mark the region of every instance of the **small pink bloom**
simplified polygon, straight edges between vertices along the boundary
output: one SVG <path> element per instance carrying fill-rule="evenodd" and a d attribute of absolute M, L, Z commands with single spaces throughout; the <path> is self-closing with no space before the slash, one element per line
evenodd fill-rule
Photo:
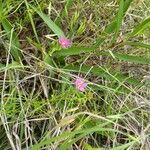
<path fill-rule="evenodd" d="M 79 91 L 84 92 L 86 87 L 87 87 L 87 83 L 86 82 L 85 83 L 83 79 L 79 78 L 77 78 L 74 83 L 76 87 Z"/>
<path fill-rule="evenodd" d="M 71 40 L 66 38 L 64 37 L 65 36 L 61 37 L 58 41 L 62 48 L 66 48 L 71 47 L 72 43 L 72 41 Z"/>

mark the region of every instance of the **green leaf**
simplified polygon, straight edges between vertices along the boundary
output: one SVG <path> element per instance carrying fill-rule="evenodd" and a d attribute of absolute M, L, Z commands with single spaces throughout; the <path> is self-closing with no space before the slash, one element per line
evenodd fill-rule
<path fill-rule="evenodd" d="M 19 49 L 20 47 L 20 43 L 16 33 L 13 31 L 12 36 L 11 47 L 10 52 L 14 58 L 15 60 L 19 62 L 22 57 L 22 55 Z M 5 30 L 7 34 L 9 39 L 10 39 L 11 35 L 11 31 L 13 28 L 10 22 L 5 18 L 1 20 L 2 25 Z"/>
<path fill-rule="evenodd" d="M 104 32 L 108 34 L 113 33 L 116 29 L 118 15 L 119 11 L 114 18 L 113 18 L 111 23 L 106 26 L 108 27 L 106 27 Z M 117 10 L 120 11 L 121 11 L 121 17 L 124 17 L 130 5 L 133 0 L 127 0 L 124 2 L 123 13 L 123 15 L 121 10 Z"/>
<path fill-rule="evenodd" d="M 66 15 L 68 18 L 68 10 L 73 4 L 74 0 L 66 0 L 66 3 L 64 8 L 60 15 L 60 17 L 58 17 L 57 21 L 56 19 L 56 23 L 59 25 L 61 23 L 61 19 L 62 21 Z"/>
<path fill-rule="evenodd" d="M 36 30 L 35 26 L 32 15 L 31 14 L 29 9 L 29 5 L 27 1 L 28 0 L 24 0 L 25 2 L 25 3 L 27 10 L 30 21 L 33 29 L 33 31 L 35 35 L 37 42 L 40 43 Z"/>
<path fill-rule="evenodd" d="M 2 20 L 4 16 L 3 13 L 3 5 L 2 0 L 0 0 L 0 19 Z"/>
<path fill-rule="evenodd" d="M 120 60 L 125 61 L 132 63 L 141 64 L 150 64 L 150 58 L 148 58 L 140 56 L 134 56 L 125 54 L 113 53 L 114 56 Z"/>
<path fill-rule="evenodd" d="M 53 67 L 54 67 L 54 65 L 52 57 L 50 57 L 46 52 L 43 57 L 44 57 L 43 61 L 47 64 Z"/>
<path fill-rule="evenodd" d="M 106 79 L 114 81 L 115 80 L 121 82 L 126 82 L 133 85 L 137 86 L 139 85 L 139 81 L 133 78 L 129 77 L 126 76 L 120 73 L 117 73 L 111 70 L 108 71 L 111 72 L 111 76 L 108 72 L 107 74 L 107 71 L 103 71 L 106 69 L 102 68 L 92 67 L 92 68 L 89 66 L 85 66 L 85 65 L 80 68 L 79 66 L 78 66 L 69 65 L 64 68 L 67 69 L 72 72 L 80 72 L 78 71 L 85 73 L 87 73 L 90 69 L 90 72 L 98 76 L 106 78 Z"/>
<path fill-rule="evenodd" d="M 30 68 L 28 66 L 24 66 L 21 64 L 17 62 L 13 61 L 13 62 L 7 65 L 7 66 L 0 64 L 0 72 L 2 72 L 6 70 L 7 68 L 7 70 L 12 69 L 25 68 Z"/>
<path fill-rule="evenodd" d="M 84 145 L 84 146 L 86 150 L 92 150 L 94 149 L 90 146 L 92 145 L 87 144 L 86 142 Z"/>
<path fill-rule="evenodd" d="M 104 31 L 105 35 L 109 34 L 108 35 L 112 33 L 116 30 L 117 20 L 118 14 L 113 18 L 111 23 L 107 25 Z M 124 17 L 130 5 L 133 0 L 126 0 L 124 4 L 123 15 L 122 17 Z M 103 37 L 101 37 L 96 40 L 95 47 L 99 47 L 105 40 L 107 37 L 107 36 Z"/>
<path fill-rule="evenodd" d="M 116 26 L 115 30 L 116 28 L 115 32 L 112 42 L 113 43 L 115 43 L 116 39 L 117 38 L 122 24 L 123 18 L 124 14 L 123 16 L 124 12 L 124 0 L 120 0 L 119 8 L 118 13 L 116 20 Z"/>
<path fill-rule="evenodd" d="M 75 138 L 71 139 L 72 140 L 67 140 L 61 145 L 59 149 L 62 150 L 67 150 L 70 146 L 78 141 L 89 134 L 93 133 L 94 132 L 104 131 L 108 131 L 113 133 L 116 132 L 114 129 L 108 128 L 100 128 L 99 126 L 99 130 L 95 128 L 96 129 L 92 128 L 91 128 L 83 130 L 83 132 Z M 128 147 L 132 145 L 138 141 L 135 140 L 131 142 L 130 141 L 130 145 L 129 142 L 127 146 L 126 144 L 122 145 L 122 148 Z M 117 150 L 121 150 L 121 149 L 115 149 Z M 125 150 L 123 148 L 122 150 Z M 128 134 L 127 136 L 129 137 Z M 120 146 L 119 148 L 121 148 Z"/>
<path fill-rule="evenodd" d="M 130 146 L 131 146 L 137 142 L 135 141 L 130 142 L 125 144 L 123 144 L 120 146 L 115 147 L 110 150 L 125 150 Z"/>
<path fill-rule="evenodd" d="M 98 125 L 98 126 L 93 127 L 89 129 L 86 129 L 76 130 L 72 132 L 67 131 L 64 133 L 58 136 L 46 139 L 42 141 L 30 148 L 30 150 L 37 150 L 41 148 L 43 146 L 49 145 L 50 144 L 55 141 L 61 141 L 73 138 L 75 135 L 82 134 L 79 137 L 79 138 L 85 136 L 94 132 L 100 131 L 104 131 L 115 132 L 128 136 L 126 134 L 120 131 L 114 129 L 108 128 L 103 128 Z M 63 146 L 62 144 L 63 149 L 64 147 L 68 147 L 69 146 L 67 145 L 71 143 L 68 143 L 67 144 Z M 135 138 L 131 136 L 128 138 L 133 138 L 133 139 Z M 75 142 L 78 139 L 74 139 Z"/>
<path fill-rule="evenodd" d="M 0 71 L 2 67 L 3 69 L 4 66 L 5 65 L 0 63 Z"/>
<path fill-rule="evenodd" d="M 137 25 L 132 32 L 128 34 L 127 38 L 129 38 L 135 36 L 145 29 L 149 24 L 150 26 L 150 18 L 145 19 L 143 22 L 142 22 Z"/>
<path fill-rule="evenodd" d="M 47 25 L 59 38 L 63 36 L 64 36 L 64 34 L 62 30 L 50 19 L 47 15 L 42 12 L 41 12 L 37 9 L 31 5 L 30 5 L 33 10 L 40 16 Z"/>
<path fill-rule="evenodd" d="M 129 45 L 143 48 L 150 49 L 150 45 L 148 44 L 147 44 L 140 42 L 126 42 L 125 44 Z"/>
<path fill-rule="evenodd" d="M 53 53 L 53 56 L 62 56 L 77 55 L 83 53 L 88 53 L 93 51 L 97 49 L 94 47 L 88 47 L 90 48 L 84 47 L 71 47 L 67 49 L 62 49 L 59 51 L 55 51 L 57 52 Z"/>

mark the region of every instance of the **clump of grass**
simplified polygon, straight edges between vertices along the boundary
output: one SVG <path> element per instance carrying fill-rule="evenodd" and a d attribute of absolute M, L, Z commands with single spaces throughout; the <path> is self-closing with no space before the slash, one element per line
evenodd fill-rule
<path fill-rule="evenodd" d="M 18 0 L 16 3 L 7 0 L 4 2 L 0 1 L 0 20 L 1 24 L 0 33 L 0 76 L 1 104 L 0 111 L 1 123 L 0 121 L 1 132 L 0 139 L 4 139 L 0 144 L 0 148 L 17 150 L 26 149 L 36 150 L 43 149 L 65 150 L 70 149 L 84 149 L 88 150 L 103 149 L 119 150 L 132 149 L 150 149 L 149 136 L 149 109 L 150 105 L 149 65 L 150 64 L 149 53 L 150 48 L 149 37 L 150 22 L 149 13 L 150 4 L 148 0 L 141 1 L 123 0 L 113 2 L 109 0 L 99 2 L 95 0 L 89 1 L 76 1 L 69 0 L 60 2 L 52 1 L 22 1 Z M 65 41 L 70 42 L 68 45 L 63 45 Z M 74 82 L 79 78 L 81 82 Z"/>

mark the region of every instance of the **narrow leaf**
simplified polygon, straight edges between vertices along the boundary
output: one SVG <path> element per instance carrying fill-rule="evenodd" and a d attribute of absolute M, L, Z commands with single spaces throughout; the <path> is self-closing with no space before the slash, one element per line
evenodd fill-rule
<path fill-rule="evenodd" d="M 145 48 L 150 50 L 150 45 L 148 44 L 147 44 L 140 42 L 126 42 L 125 44 L 138 47 Z"/>
<path fill-rule="evenodd" d="M 42 12 L 41 12 L 37 9 L 31 5 L 30 5 L 35 12 L 39 15 L 48 26 L 59 38 L 63 36 L 64 36 L 64 34 L 62 30 L 50 19 L 47 15 Z"/>
<path fill-rule="evenodd" d="M 25 66 L 19 63 L 14 61 L 14 62 L 11 63 L 6 66 L 1 64 L 0 65 L 0 72 L 2 72 L 6 70 L 7 68 L 7 70 L 11 69 L 15 69 L 26 68 L 30 68 L 27 66 Z"/>
<path fill-rule="evenodd" d="M 150 58 L 148 58 L 140 56 L 134 56 L 125 54 L 113 53 L 114 56 L 120 60 L 125 61 L 132 63 L 141 64 L 150 64 Z"/>
<path fill-rule="evenodd" d="M 12 51 L 10 51 L 15 60 L 19 62 L 22 57 L 22 55 L 19 49 L 20 47 L 20 43 L 16 33 L 13 31 L 12 35 L 11 50 Z M 11 24 L 8 20 L 4 18 L 4 19 L 1 20 L 3 28 L 4 28 L 8 36 L 9 39 L 11 35 L 11 32 L 12 28 L 13 28 Z"/>
<path fill-rule="evenodd" d="M 97 49 L 94 47 L 88 47 L 90 48 L 84 47 L 71 47 L 67 49 L 61 49 L 61 50 L 54 53 L 53 52 L 53 56 L 62 56 L 77 55 L 83 53 L 88 53 L 93 51 Z"/>
<path fill-rule="evenodd" d="M 28 0 L 24 0 L 25 2 L 25 3 L 27 10 L 30 21 L 33 29 L 33 31 L 35 35 L 37 42 L 40 43 L 36 30 L 34 22 L 31 14 L 29 9 L 29 5 L 27 1 Z"/>
<path fill-rule="evenodd" d="M 114 32 L 116 29 L 117 20 L 118 14 L 113 18 L 111 23 L 107 25 L 104 31 L 104 33 L 108 34 L 108 35 Z M 123 15 L 122 17 L 124 17 L 129 7 L 133 0 L 126 0 L 124 4 Z M 101 37 L 96 40 L 95 47 L 99 47 L 105 40 L 107 37 L 108 36 L 104 37 Z"/>
<path fill-rule="evenodd" d="M 117 17 L 116 22 L 116 28 L 115 33 L 113 38 L 112 43 L 115 43 L 116 39 L 117 38 L 122 24 L 124 11 L 124 0 L 120 0 L 119 8 Z"/>
<path fill-rule="evenodd" d="M 132 32 L 128 34 L 128 38 L 135 36 L 139 33 L 149 25 L 150 25 L 150 18 L 145 19 L 143 22 L 142 22 L 137 25 L 133 31 L 134 32 Z"/>
<path fill-rule="evenodd" d="M 84 135 L 85 136 L 94 132 L 103 131 L 115 132 L 119 132 L 121 134 L 126 135 L 126 134 L 120 131 L 114 129 L 108 128 L 103 128 L 99 126 L 94 126 L 96 127 L 93 127 L 89 129 L 85 129 L 77 130 L 72 132 L 68 132 L 68 131 L 58 136 L 46 139 L 42 141 L 37 144 L 33 145 L 34 146 L 29 149 L 32 150 L 36 150 L 41 149 L 42 146 L 45 146 L 50 144 L 55 141 L 61 141 L 65 140 L 70 139 L 76 135 L 82 134 L 80 135 L 82 136 Z"/>
<path fill-rule="evenodd" d="M 56 20 L 56 22 L 58 25 L 62 22 L 60 21 L 63 20 L 65 16 L 68 16 L 68 10 L 72 5 L 74 0 L 67 0 L 66 3 L 66 4 L 63 10 L 60 15 L 61 16 L 57 18 L 59 19 Z"/>
<path fill-rule="evenodd" d="M 125 150 L 129 147 L 136 143 L 136 141 L 133 141 L 125 144 L 123 144 L 120 146 L 115 147 L 110 150 Z"/>
<path fill-rule="evenodd" d="M 109 80 L 113 80 L 117 79 L 117 81 L 122 82 L 126 82 L 133 85 L 137 86 L 139 85 L 139 81 L 133 78 L 129 77 L 126 76 L 120 73 L 117 73 L 111 70 L 108 71 L 111 72 L 111 75 L 109 74 L 105 71 L 104 71 L 105 69 L 94 67 L 93 66 L 92 70 L 90 66 L 82 66 L 81 68 L 78 66 L 69 65 L 64 68 L 67 69 L 73 72 L 80 72 L 78 71 L 85 73 L 87 73 L 90 69 L 90 72 L 98 76 L 103 77 Z"/>

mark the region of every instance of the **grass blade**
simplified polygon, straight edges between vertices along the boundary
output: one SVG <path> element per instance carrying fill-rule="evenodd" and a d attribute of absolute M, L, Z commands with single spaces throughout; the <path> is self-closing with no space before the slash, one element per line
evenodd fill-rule
<path fill-rule="evenodd" d="M 93 127 L 93 129 L 91 128 L 83 130 L 82 134 L 75 138 L 70 141 L 67 141 L 67 140 L 60 146 L 60 150 L 67 150 L 70 146 L 78 141 L 87 135 L 93 133 L 94 132 L 104 131 L 109 131 L 114 133 L 116 131 L 114 129 L 108 128 L 100 128 L 100 126 L 98 131 L 96 128 L 94 129 Z M 135 141 L 137 140 L 133 141 L 127 144 L 125 144 L 121 146 L 116 148 L 116 150 L 124 150 L 126 148 L 132 145 L 138 141 Z M 124 148 L 124 149 L 120 149 L 120 148 Z M 95 131 L 95 130 L 96 129 L 97 130 Z"/>
<path fill-rule="evenodd" d="M 74 1 L 75 0 L 67 0 L 66 3 L 66 4 L 61 14 L 60 13 L 61 16 L 56 20 L 56 24 L 60 25 L 61 21 L 62 20 L 63 20 L 66 15 L 68 18 L 68 10 L 72 5 Z"/>
<path fill-rule="evenodd" d="M 145 48 L 150 50 L 150 45 L 148 44 L 147 44 L 140 42 L 126 42 L 125 44 L 138 47 Z"/>
<path fill-rule="evenodd" d="M 142 22 L 137 25 L 133 31 L 134 32 L 129 33 L 127 37 L 128 38 L 136 36 L 137 34 L 141 32 L 148 26 L 150 26 L 150 18 L 145 19 L 143 22 Z"/>
<path fill-rule="evenodd" d="M 63 36 L 64 36 L 64 34 L 62 30 L 50 19 L 47 15 L 42 12 L 41 12 L 37 9 L 31 5 L 30 5 L 33 10 L 40 16 L 47 25 L 59 38 Z"/>
<path fill-rule="evenodd" d="M 139 56 L 134 56 L 125 54 L 113 53 L 114 56 L 120 60 L 125 61 L 132 63 L 139 64 L 150 64 L 150 58 L 143 57 Z"/>
<path fill-rule="evenodd" d="M 132 141 L 132 142 L 127 143 L 120 146 L 118 146 L 114 148 L 110 149 L 113 150 L 125 150 L 129 147 L 136 143 L 136 141 Z"/>
<path fill-rule="evenodd" d="M 10 51 L 15 60 L 19 62 L 22 57 L 22 55 L 19 49 L 20 47 L 20 43 L 16 33 L 13 31 L 12 36 L 11 51 Z M 9 39 L 11 35 L 11 32 L 12 28 L 13 28 L 11 24 L 8 20 L 4 18 L 4 19 L 1 20 L 2 25 L 6 32 L 8 36 Z"/>
<path fill-rule="evenodd" d="M 113 33 L 116 29 L 117 21 L 118 14 L 112 19 L 113 21 L 109 24 L 107 25 L 104 31 L 105 35 Z M 124 4 L 123 16 L 121 17 L 124 17 L 127 11 L 133 0 L 126 0 Z M 106 35 L 106 37 L 102 37 L 98 38 L 95 44 L 95 47 L 99 47 L 105 40 L 107 37 Z"/>
<path fill-rule="evenodd" d="M 88 53 L 93 51 L 97 49 L 94 47 L 88 47 L 90 48 L 84 47 L 71 47 L 67 49 L 61 49 L 60 51 L 56 51 L 53 55 L 54 56 L 62 56 L 77 55 L 83 53 Z"/>
<path fill-rule="evenodd" d="M 13 62 L 11 63 L 6 66 L 2 64 L 0 64 L 0 72 L 2 72 L 6 70 L 7 68 L 7 70 L 12 69 L 18 69 L 23 68 L 21 69 L 26 68 L 30 68 L 28 66 L 24 66 L 21 64 L 17 62 Z"/>
<path fill-rule="evenodd" d="M 50 144 L 55 141 L 61 141 L 66 139 L 66 140 L 73 137 L 78 134 L 84 135 L 84 136 L 95 132 L 102 131 L 118 132 L 124 135 L 126 135 L 126 134 L 117 130 L 108 128 L 101 128 L 100 126 L 97 126 L 93 127 L 89 129 L 85 129 L 77 130 L 73 132 L 66 132 L 58 136 L 48 139 L 45 140 L 40 142 L 41 143 L 39 143 L 35 145 L 31 148 L 29 149 L 32 150 L 37 150 L 41 148 L 43 146 L 49 145 Z M 64 145 L 67 146 L 69 145 Z"/>
<path fill-rule="evenodd" d="M 34 33 L 36 38 L 37 42 L 40 43 L 39 40 L 36 30 L 34 22 L 32 16 L 30 12 L 29 7 L 27 0 L 23 0 L 25 1 L 25 3 L 29 17 L 33 30 Z"/>
<path fill-rule="evenodd" d="M 120 73 L 117 73 L 111 70 L 112 71 L 108 71 L 111 72 L 112 76 L 105 71 L 104 71 L 105 69 L 94 67 L 93 66 L 92 70 L 90 66 L 82 66 L 81 68 L 78 66 L 69 65 L 64 68 L 67 69 L 68 69 L 73 72 L 79 72 L 79 71 L 83 73 L 87 73 L 90 69 L 90 72 L 98 76 L 103 77 L 109 80 L 114 80 L 116 77 L 117 81 L 122 82 L 126 82 L 133 85 L 137 86 L 139 85 L 139 81 L 133 78 L 129 77 L 126 76 Z"/>
<path fill-rule="evenodd" d="M 117 17 L 116 22 L 116 28 L 115 33 L 113 38 L 112 43 L 116 43 L 115 42 L 118 36 L 122 23 L 124 11 L 124 0 L 120 0 L 119 8 Z"/>

